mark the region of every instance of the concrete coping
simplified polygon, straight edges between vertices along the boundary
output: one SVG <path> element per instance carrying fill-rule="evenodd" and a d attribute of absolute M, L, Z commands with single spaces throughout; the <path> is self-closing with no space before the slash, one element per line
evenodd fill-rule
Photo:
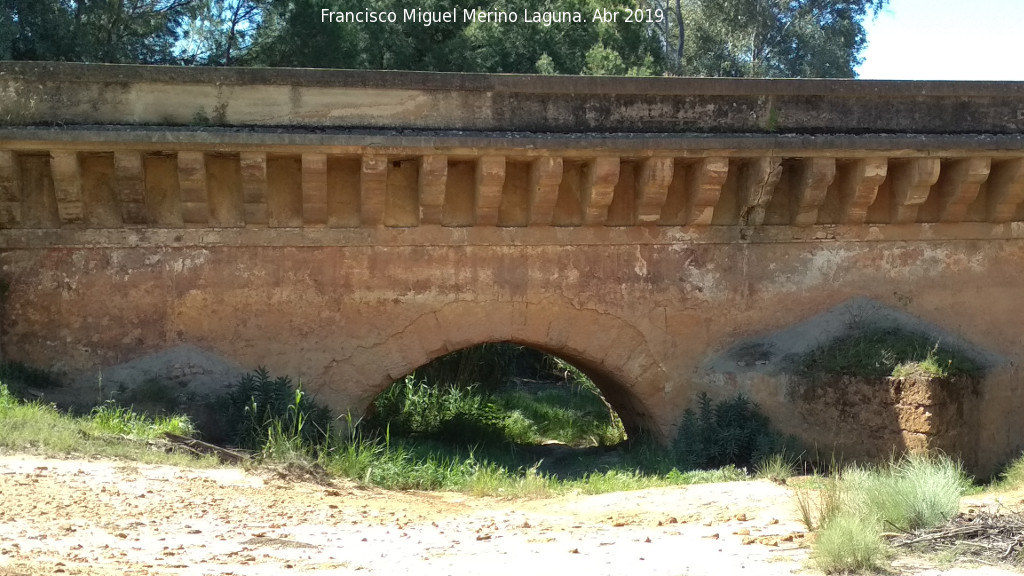
<path fill-rule="evenodd" d="M 188 84 L 250 86 L 256 85 L 337 88 L 377 88 L 401 90 L 453 90 L 471 92 L 491 92 L 584 95 L 663 95 L 810 96 L 887 98 L 892 97 L 1024 97 L 1024 82 L 1004 81 L 907 81 L 840 79 L 768 79 L 701 77 L 640 77 L 556 76 L 405 71 L 281 68 L 185 67 L 78 63 L 68 62 L 8 62 L 0 62 L 0 76 L 15 77 L 31 82 L 132 83 L 146 82 Z"/>
<path fill-rule="evenodd" d="M 695 78 L 631 78 L 432 73 L 425 72 L 244 68 L 196 68 L 68 63 L 0 62 L 0 126 L 54 125 L 296 127 L 407 130 L 480 131 L 586 134 L 589 139 L 602 133 L 673 134 L 1024 134 L 1024 82 L 951 82 Z"/>

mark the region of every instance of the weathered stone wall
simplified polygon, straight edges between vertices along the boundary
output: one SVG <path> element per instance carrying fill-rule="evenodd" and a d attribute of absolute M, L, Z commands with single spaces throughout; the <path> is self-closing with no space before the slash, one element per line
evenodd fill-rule
<path fill-rule="evenodd" d="M 827 459 L 884 462 L 902 451 L 917 452 L 939 451 L 963 459 L 968 468 L 974 468 L 977 454 L 974 446 L 977 412 L 978 383 L 970 378 L 931 378 L 921 374 L 904 378 L 860 378 L 846 377 L 793 381 L 789 387 L 789 395 L 805 425 L 804 438 L 813 442 L 820 458 Z"/>
<path fill-rule="evenodd" d="M 1024 243 L 959 241 L 932 248 L 923 242 L 748 245 L 689 245 L 326 247 L 205 247 L 65 248 L 5 251 L 0 256 L 0 268 L 13 282 L 3 344 L 6 355 L 42 366 L 72 371 L 108 366 L 182 343 L 192 343 L 251 367 L 259 365 L 300 379 L 339 409 L 358 413 L 390 382 L 442 353 L 484 342 L 510 339 L 564 356 L 594 376 L 630 426 L 645 425 L 670 438 L 678 417 L 702 385 L 698 368 L 705 357 L 745 337 L 781 328 L 854 297 L 865 295 L 899 307 L 1018 361 L 1020 313 L 1018 299 Z M 978 399 L 978 460 L 989 465 L 1020 448 L 1019 419 L 991 416 L 1020 405 L 1019 382 L 1010 378 L 997 386 L 986 380 L 987 393 Z M 747 391 L 776 421 L 788 422 L 798 414 L 782 380 L 769 380 Z M 714 383 L 713 393 L 724 396 L 743 390 L 727 381 Z"/>

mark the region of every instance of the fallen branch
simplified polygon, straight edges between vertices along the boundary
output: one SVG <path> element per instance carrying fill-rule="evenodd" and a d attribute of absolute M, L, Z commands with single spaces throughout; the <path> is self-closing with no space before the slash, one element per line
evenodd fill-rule
<path fill-rule="evenodd" d="M 900 547 L 926 543 L 932 547 L 953 548 L 963 546 L 970 549 L 970 554 L 974 560 L 985 563 L 998 562 L 1017 562 L 1016 557 L 1024 547 L 1024 516 L 1018 513 L 1007 513 L 1001 514 L 983 512 L 969 515 L 961 514 L 949 521 L 946 525 L 926 530 L 916 531 L 895 539 L 891 544 L 895 547 Z"/>
<path fill-rule="evenodd" d="M 218 446 L 195 439 L 177 435 L 166 431 L 163 436 L 169 441 L 184 448 L 193 453 L 199 455 L 215 455 L 222 463 L 237 464 L 243 463 L 250 460 L 250 455 L 244 452 L 226 449 Z"/>

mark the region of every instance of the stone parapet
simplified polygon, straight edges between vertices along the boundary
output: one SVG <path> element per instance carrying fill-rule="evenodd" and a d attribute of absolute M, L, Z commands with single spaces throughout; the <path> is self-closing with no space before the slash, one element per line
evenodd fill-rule
<path fill-rule="evenodd" d="M 656 133 L 865 134 L 1021 134 L 1024 130 L 1024 82 L 929 82 L 826 80 L 767 80 L 704 78 L 650 78 L 572 77 L 326 70 L 154 67 L 63 63 L 0 62 L 0 125 L 100 124 L 327 127 L 483 131 L 491 130 L 548 133 Z"/>

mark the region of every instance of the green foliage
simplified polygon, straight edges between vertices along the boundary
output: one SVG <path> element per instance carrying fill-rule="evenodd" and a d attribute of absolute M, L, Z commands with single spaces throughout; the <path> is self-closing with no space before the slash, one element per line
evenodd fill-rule
<path fill-rule="evenodd" d="M 874 470 L 852 468 L 844 472 L 843 481 L 848 492 L 848 506 L 862 516 L 882 526 L 908 531 L 934 527 L 945 523 L 957 513 L 960 498 L 970 484 L 959 463 L 949 458 L 922 454 L 912 454 L 886 467 Z"/>
<path fill-rule="evenodd" d="M 1 361 L 0 366 L 0 381 L 5 384 L 12 395 L 23 399 L 29 389 L 38 389 L 42 390 L 55 388 L 60 386 L 60 382 L 51 374 L 47 371 L 32 367 L 20 362 L 8 361 Z"/>
<path fill-rule="evenodd" d="M 522 22 L 524 11 L 578 12 L 588 21 L 597 7 L 616 11 L 620 6 L 609 0 L 555 0 L 544 3 L 534 0 L 503 0 L 499 2 L 474 3 L 467 0 L 423 0 L 414 6 L 424 12 L 457 11 L 457 22 L 434 22 L 427 26 L 420 22 L 402 22 L 403 10 L 414 7 L 396 0 L 374 0 L 357 4 L 354 0 L 293 0 L 271 2 L 265 13 L 250 55 L 251 62 L 261 65 L 472 72 L 502 72 L 580 74 L 587 69 L 589 52 L 601 46 L 622 64 L 612 67 L 591 68 L 590 73 L 624 73 L 632 68 L 659 74 L 662 51 L 655 31 L 640 24 L 620 22 L 577 24 L 556 23 L 551 25 Z M 326 24 L 311 16 L 324 8 L 338 12 L 364 10 L 398 12 L 398 22 L 373 24 L 339 23 Z M 514 23 L 464 21 L 463 10 L 515 12 L 521 21 Z M 638 0 L 629 0 L 624 6 L 640 7 Z"/>
<path fill-rule="evenodd" d="M 204 0 L 139 0 L 131 2 L 104 0 L 83 0 L 75 2 L 64 0 L 2 0 L 8 16 L 0 21 L 0 52 L 18 60 L 49 60 L 117 63 L 175 63 L 175 52 L 186 22 L 199 11 L 210 7 Z"/>
<path fill-rule="evenodd" d="M 741 395 L 729 400 L 714 403 L 706 393 L 700 393 L 697 404 L 697 410 L 687 409 L 679 426 L 673 448 L 675 460 L 684 469 L 707 469 L 730 465 L 750 468 L 762 459 L 774 454 L 792 453 L 791 441 L 772 429 L 768 418 L 758 410 L 757 405 Z"/>
<path fill-rule="evenodd" d="M 812 551 L 812 558 L 820 569 L 828 573 L 878 569 L 887 552 L 880 538 L 883 531 L 908 531 L 931 528 L 944 524 L 957 513 L 961 496 L 969 484 L 958 462 L 943 456 L 913 454 L 885 466 L 874 468 L 847 468 L 838 475 L 827 480 L 815 499 L 810 489 L 798 489 L 796 493 L 798 507 L 807 528 L 820 530 Z"/>
<path fill-rule="evenodd" d="M 181 39 L 176 46 L 175 55 L 181 63 L 189 65 L 194 64 L 228 66 L 244 63 L 245 56 L 262 24 L 264 11 L 270 6 L 272 0 L 199 0 L 180 30 Z"/>
<path fill-rule="evenodd" d="M 465 0 L 421 0 L 414 7 L 426 12 L 457 10 L 456 22 L 404 22 L 403 11 L 413 7 L 398 0 L 141 0 L 126 2 L 107 0 L 0 0 L 0 59 L 203 65 L 238 65 L 474 72 L 508 72 L 554 74 L 679 75 L 797 77 L 852 77 L 866 42 L 863 21 L 885 5 L 888 0 L 807 0 L 799 2 L 768 0 L 629 0 L 623 3 L 603 0 L 505 0 L 476 3 Z M 584 23 L 469 22 L 462 17 L 465 9 L 511 12 L 520 16 L 537 11 L 579 13 Z M 372 24 L 321 22 L 321 9 L 338 12 L 397 12 L 398 22 Z M 590 21 L 596 9 L 620 14 L 614 22 Z M 641 22 L 626 22 L 624 10 L 650 9 Z"/>
<path fill-rule="evenodd" d="M 146 443 L 167 431 L 187 435 L 191 430 L 190 424 L 185 417 L 151 418 L 111 405 L 105 405 L 93 413 L 82 417 L 74 417 L 60 412 L 52 405 L 39 402 L 24 402 L 13 396 L 4 384 L 0 383 L 0 449 L 31 452 L 54 456 L 70 455 L 101 456 L 125 458 L 147 463 L 158 463 L 197 466 L 211 466 L 217 464 L 214 458 L 198 458 L 172 450 L 154 450 Z"/>
<path fill-rule="evenodd" d="M 1021 456 L 1011 462 L 1002 473 L 998 477 L 997 485 L 1008 488 L 1017 488 L 1024 487 L 1024 456 Z"/>
<path fill-rule="evenodd" d="M 452 442 L 463 445 L 539 444 L 546 441 L 555 441 L 574 446 L 615 445 L 626 438 L 621 422 L 604 400 L 594 384 L 579 370 L 563 361 L 520 346 L 495 344 L 466 349 L 436 360 L 396 383 L 378 396 L 363 427 L 381 433 L 386 427 L 394 437 L 414 436 Z M 530 391 L 519 388 L 519 375 L 539 377 L 548 383 L 534 382 Z"/>
<path fill-rule="evenodd" d="M 311 468 L 322 467 L 327 473 L 390 489 L 457 490 L 475 494 L 523 497 L 541 497 L 566 493 L 595 493 L 748 478 L 744 471 L 729 465 L 719 470 L 682 472 L 672 468 L 663 451 L 641 438 L 632 440 L 633 450 L 616 459 L 614 464 L 598 464 L 604 456 L 584 458 L 573 464 L 581 474 L 558 474 L 542 471 L 541 464 L 513 447 L 458 446 L 420 438 L 394 439 L 387 427 L 375 434 L 354 422 L 351 417 L 309 440 L 305 432 L 311 424 L 303 403 L 304 395 L 292 393 L 289 406 L 264 422 L 263 435 L 253 441 L 263 461 Z M 0 384 L 0 448 L 39 450 L 48 454 L 77 454 L 119 456 L 147 462 L 194 463 L 190 458 L 148 449 L 144 440 L 169 431 L 185 436 L 191 432 L 184 418 L 159 418 L 153 419 L 108 402 L 85 417 L 73 418 L 59 413 L 54 407 L 37 403 L 21 403 Z M 272 393 L 256 391 L 259 383 L 272 391 L 283 387 L 262 370 L 243 380 L 251 398 L 259 398 L 253 405 L 266 404 Z M 213 463 L 209 458 L 199 463 Z"/>
<path fill-rule="evenodd" d="M 948 377 L 977 374 L 980 370 L 972 361 L 921 335 L 891 328 L 878 328 L 864 331 L 837 339 L 811 352 L 802 359 L 799 369 L 805 375 L 811 377 L 822 375 L 840 375 L 877 378 L 905 376 L 917 371 L 936 377 Z"/>
<path fill-rule="evenodd" d="M 541 471 L 539 462 L 517 465 L 507 452 L 504 461 L 500 453 L 490 452 L 490 457 L 481 455 L 482 449 L 460 450 L 444 445 L 396 441 L 386 433 L 382 436 L 368 436 L 358 433 L 347 437 L 337 439 L 337 443 L 320 451 L 318 462 L 333 475 L 349 477 L 357 481 L 390 489 L 443 490 L 463 491 L 477 495 L 496 495 L 518 497 L 544 497 L 567 493 L 593 494 L 707 482 L 718 482 L 748 479 L 747 473 L 734 467 L 725 467 L 718 470 L 681 473 L 673 468 L 661 474 L 632 467 L 635 462 L 625 460 L 621 466 L 586 473 L 570 478 Z"/>
<path fill-rule="evenodd" d="M 799 458 L 789 457 L 783 452 L 781 452 L 762 457 L 756 461 L 754 468 L 755 477 L 768 479 L 776 483 L 785 484 L 793 475 L 799 463 Z"/>
<path fill-rule="evenodd" d="M 536 444 L 546 441 L 554 441 L 571 446 L 613 446 L 626 439 L 620 422 L 611 418 L 608 409 L 599 396 L 585 390 L 573 390 L 563 386 L 553 386 L 546 390 L 530 394 L 520 391 L 512 391 L 495 397 L 494 402 L 505 415 L 504 426 L 511 441 L 522 444 Z"/>
<path fill-rule="evenodd" d="M 605 47 L 603 44 L 596 44 L 587 52 L 585 60 L 586 64 L 582 72 L 585 75 L 609 75 L 620 76 L 625 75 L 626 70 L 626 66 L 621 56 L 615 51 Z"/>
<path fill-rule="evenodd" d="M 867 40 L 863 22 L 887 4 L 888 0 L 809 0 L 798 2 L 781 2 L 777 0 L 693 0 L 678 2 L 667 0 L 650 0 L 651 8 L 663 10 L 669 16 L 655 27 L 665 47 L 666 67 L 671 73 L 683 75 L 736 77 L 853 77 Z"/>
<path fill-rule="evenodd" d="M 812 560 L 818 568 L 827 574 L 867 571 L 879 571 L 886 556 L 886 548 L 879 531 L 873 526 L 861 517 L 855 514 L 845 512 L 837 515 L 821 529 L 814 543 L 811 555 Z"/>
<path fill-rule="evenodd" d="M 493 392 L 503 389 L 515 378 L 533 378 L 540 375 L 546 356 L 540 352 L 523 346 L 505 342 L 483 344 L 463 349 L 438 358 L 427 364 L 418 368 L 411 374 L 415 379 L 426 382 L 435 387 L 456 387 L 463 388 L 474 387 L 485 392 Z"/>
<path fill-rule="evenodd" d="M 479 393 L 475 386 L 464 388 L 449 386 L 435 387 L 410 375 L 387 389 L 375 400 L 372 417 L 365 422 L 367 429 L 379 432 L 386 429 L 396 436 L 421 436 L 460 444 L 499 443 L 505 441 L 504 426 L 504 416 L 492 401 L 490 395 Z"/>
<path fill-rule="evenodd" d="M 826 524 L 833 518 L 843 511 L 844 501 L 844 493 L 840 485 L 840 476 L 837 474 L 824 480 L 824 485 L 819 487 L 800 486 L 795 489 L 794 495 L 801 520 L 808 530 L 813 531 L 817 530 Z"/>
<path fill-rule="evenodd" d="M 546 53 L 543 53 L 536 63 L 536 73 L 543 75 L 553 75 L 557 74 L 554 63 L 550 56 Z"/>
<path fill-rule="evenodd" d="M 93 409 L 87 422 L 87 429 L 95 433 L 118 435 L 138 439 L 150 439 L 162 436 L 166 432 L 182 436 L 191 436 L 195 434 L 195 428 L 187 417 L 179 415 L 173 416 L 158 416 L 151 418 L 143 413 L 137 413 L 131 409 L 120 406 L 113 402 L 108 402 Z"/>
<path fill-rule="evenodd" d="M 282 432 L 289 436 L 297 436 L 303 444 L 318 445 L 325 443 L 333 417 L 327 408 L 316 403 L 312 397 L 293 385 L 291 379 L 285 376 L 272 379 L 268 371 L 260 366 L 256 371 L 246 374 L 224 394 L 213 399 L 210 405 L 218 415 L 226 441 L 231 445 L 252 450 L 260 450 L 274 431 Z"/>

